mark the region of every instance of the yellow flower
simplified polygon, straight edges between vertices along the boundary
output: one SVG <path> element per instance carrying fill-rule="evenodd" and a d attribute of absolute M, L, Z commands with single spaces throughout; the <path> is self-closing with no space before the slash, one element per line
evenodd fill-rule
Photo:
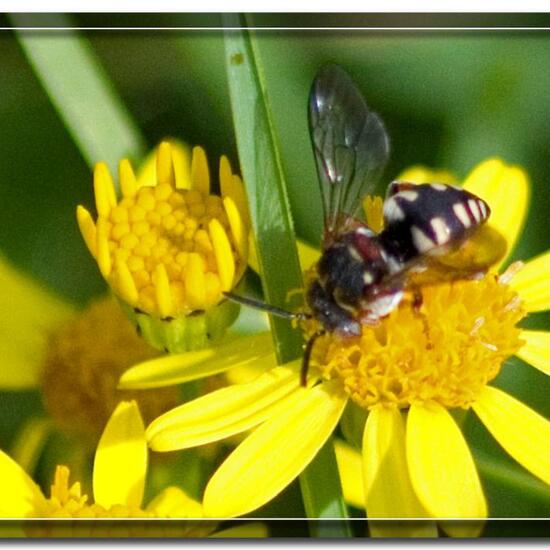
<path fill-rule="evenodd" d="M 104 297 L 93 301 L 85 308 L 81 310 L 10 264 L 8 260 L 0 256 L 0 304 L 11 315 L 4 315 L 0 321 L 0 342 L 3 352 L 5 368 L 0 370 L 0 389 L 4 391 L 19 391 L 39 389 L 46 411 L 54 421 L 32 418 L 21 433 L 16 444 L 22 455 L 28 455 L 27 467 L 37 458 L 36 454 L 52 427 L 60 428 L 66 434 L 79 436 L 80 440 L 95 444 L 116 404 L 121 399 L 137 398 L 146 419 L 151 419 L 176 404 L 177 389 L 173 388 L 168 392 L 145 394 L 128 393 L 117 390 L 118 378 L 131 365 L 160 354 L 141 340 L 112 297 Z"/>
<path fill-rule="evenodd" d="M 148 456 L 144 425 L 137 404 L 133 401 L 123 401 L 118 405 L 107 423 L 96 450 L 93 471 L 93 503 L 82 492 L 80 482 L 69 484 L 70 471 L 66 466 L 57 466 L 49 497 L 44 494 L 36 484 L 19 465 L 6 454 L 0 451 L 0 478 L 3 488 L 0 494 L 0 513 L 2 517 L 13 518 L 172 518 L 203 518 L 203 512 L 201 504 L 187 496 L 181 489 L 174 487 L 165 488 L 142 509 L 142 503 L 146 479 Z M 146 534 L 160 536 L 205 536 L 215 529 L 215 524 L 208 522 L 197 522 L 159 525 L 107 523 L 82 523 L 72 522 L 35 524 L 26 522 L 21 524 L 28 536 L 137 536 Z"/>
<path fill-rule="evenodd" d="M 299 360 L 277 367 L 267 333 L 230 343 L 215 354 L 189 355 L 153 360 L 129 370 L 120 381 L 124 387 L 154 387 L 180 380 L 204 367 L 213 373 L 238 364 L 260 368 L 265 372 L 251 382 L 227 387 L 184 404 L 158 418 L 146 430 L 152 450 L 169 451 L 197 446 L 249 430 L 253 430 L 220 466 L 208 483 L 204 497 L 205 513 L 211 517 L 237 516 L 251 512 L 272 499 L 305 468 L 335 429 L 349 400 L 369 413 L 364 427 L 362 456 L 365 503 L 369 518 L 486 518 L 489 511 L 471 452 L 450 410 L 471 408 L 505 450 L 534 475 L 550 484 L 550 423 L 526 405 L 488 383 L 497 376 L 505 359 L 515 354 L 547 374 L 550 370 L 550 333 L 517 328 L 517 323 L 527 312 L 550 310 L 550 252 L 528 261 L 518 273 L 512 268 L 499 275 L 493 270 L 479 280 L 448 282 L 424 289 L 421 314 L 414 314 L 410 303 L 404 303 L 377 327 L 365 327 L 358 339 L 343 341 L 334 335 L 323 336 L 312 357 L 318 372 L 310 373 L 307 389 L 298 385 Z M 474 169 L 463 185 L 487 201 L 492 208 L 491 226 L 505 237 L 509 255 L 525 219 L 529 189 L 524 171 L 492 158 Z M 480 532 L 479 522 L 468 533 Z"/>
<path fill-rule="evenodd" d="M 233 173 L 227 157 L 221 157 L 219 165 L 219 183 L 221 196 L 211 192 L 210 175 L 206 155 L 202 148 L 196 146 L 190 155 L 185 147 L 165 141 L 158 148 L 156 159 L 156 173 L 151 182 L 152 169 L 150 162 L 139 179 L 135 176 L 129 160 L 120 161 L 119 176 L 122 199 L 117 199 L 114 182 L 105 163 L 97 163 L 94 172 L 94 193 L 98 216 L 95 224 L 89 211 L 80 205 L 77 209 L 77 220 L 86 245 L 97 262 L 102 275 L 125 306 L 125 311 L 138 326 L 144 338 L 156 348 L 177 351 L 202 348 L 222 335 L 238 314 L 238 306 L 224 299 L 222 292 L 231 290 L 238 284 L 247 266 L 249 221 L 244 189 L 240 178 Z"/>

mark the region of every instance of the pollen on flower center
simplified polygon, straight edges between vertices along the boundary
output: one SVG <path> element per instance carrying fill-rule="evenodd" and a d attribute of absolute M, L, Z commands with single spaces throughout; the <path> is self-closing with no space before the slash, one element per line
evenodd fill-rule
<path fill-rule="evenodd" d="M 354 402 L 366 409 L 381 404 L 405 408 L 416 402 L 436 402 L 448 408 L 458 407 L 467 408 L 486 384 L 497 376 L 504 361 L 521 347 L 520 329 L 515 326 L 525 314 L 518 296 L 497 276 L 491 273 L 479 280 L 466 280 L 427 287 L 422 290 L 423 304 L 419 311 L 414 310 L 410 301 L 406 300 L 376 327 L 363 326 L 361 337 L 345 339 L 333 334 L 327 334 L 319 338 L 314 349 L 312 364 L 318 367 L 326 379 L 341 379 L 344 388 Z"/>
<path fill-rule="evenodd" d="M 223 292 L 231 289 L 243 273 L 247 259 L 246 241 L 247 233 L 243 201 L 233 193 L 223 193 L 229 188 L 240 191 L 227 159 L 223 157 L 220 166 L 220 175 L 223 197 L 210 193 L 210 181 L 205 152 L 198 147 L 193 150 L 190 188 L 177 188 L 171 146 L 165 141 L 158 149 L 156 185 L 139 187 L 129 162 L 124 159 L 120 165 L 120 181 L 123 198 L 118 202 L 107 166 L 99 162 L 94 173 L 94 187 L 98 218 L 95 225 L 86 209 L 79 207 L 77 215 L 82 234 L 102 273 L 117 295 L 133 307 L 148 314 L 163 318 L 183 316 L 198 310 L 206 310 L 221 301 Z"/>

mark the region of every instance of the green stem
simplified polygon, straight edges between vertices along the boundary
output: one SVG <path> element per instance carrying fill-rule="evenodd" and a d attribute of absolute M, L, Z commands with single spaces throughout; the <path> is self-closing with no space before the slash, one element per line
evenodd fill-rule
<path fill-rule="evenodd" d="M 248 195 L 265 299 L 270 304 L 288 309 L 294 308 L 298 305 L 287 302 L 288 291 L 303 286 L 296 247 L 296 241 L 283 173 L 257 50 L 243 19 L 238 14 L 227 14 L 223 16 L 225 28 L 226 64 L 240 163 Z M 351 536 L 332 442 L 328 441 L 305 471 L 299 476 L 306 512 L 309 518 L 321 519 L 332 518 L 330 522 L 312 522 L 312 535 L 325 537 L 329 536 L 344 537 Z M 302 336 L 284 319 L 271 319 L 272 333 L 279 363 L 283 363 L 300 356 L 302 352 Z M 304 97 L 304 118 L 306 115 L 306 97 Z"/>
<path fill-rule="evenodd" d="M 341 485 L 332 438 L 330 438 L 316 456 L 300 477 L 300 485 L 306 514 L 310 518 L 321 518 L 319 522 L 312 522 L 310 529 L 313 536 L 324 538 L 352 537 L 351 527 L 345 519 L 348 517 L 346 505 L 341 494 Z M 322 521 L 324 517 L 327 521 Z"/>

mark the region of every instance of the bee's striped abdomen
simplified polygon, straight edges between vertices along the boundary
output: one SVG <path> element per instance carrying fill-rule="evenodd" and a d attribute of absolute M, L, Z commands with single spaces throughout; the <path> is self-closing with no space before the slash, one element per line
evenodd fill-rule
<path fill-rule="evenodd" d="M 464 241 L 473 230 L 487 220 L 491 211 L 486 202 L 469 192 L 454 186 L 436 183 L 416 185 L 402 182 L 395 182 L 390 185 L 384 207 L 385 228 L 380 238 L 393 254 L 399 257 L 400 261 L 406 262 L 421 254 L 436 254 Z"/>

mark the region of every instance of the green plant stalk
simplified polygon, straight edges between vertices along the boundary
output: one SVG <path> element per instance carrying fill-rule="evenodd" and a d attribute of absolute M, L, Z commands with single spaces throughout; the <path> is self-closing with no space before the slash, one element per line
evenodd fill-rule
<path fill-rule="evenodd" d="M 226 62 L 233 115 L 241 168 L 248 195 L 265 300 L 270 304 L 292 310 L 297 304 L 287 302 L 288 291 L 303 286 L 296 246 L 296 241 L 286 188 L 258 57 L 251 37 L 242 18 L 236 14 L 224 14 Z M 300 481 L 307 517 L 318 519 L 334 518 L 341 521 L 327 522 L 312 522 L 312 535 L 343 537 L 352 536 L 346 520 L 347 513 L 343 498 L 333 445 L 330 439 L 300 477 Z M 283 363 L 298 357 L 302 352 L 302 338 L 298 331 L 293 329 L 287 320 L 270 319 L 278 361 Z"/>
<path fill-rule="evenodd" d="M 116 170 L 119 159 L 126 157 L 139 160 L 145 152 L 144 139 L 118 95 L 85 37 L 76 30 L 52 30 L 45 32 L 19 29 L 15 28 L 15 34 L 25 54 L 53 104 L 90 168 L 100 160 L 107 162 L 111 170 Z M 14 27 L 32 25 L 32 14 L 16 13 L 8 15 Z M 72 27 L 70 18 L 62 14 L 51 15 L 60 27 Z"/>

